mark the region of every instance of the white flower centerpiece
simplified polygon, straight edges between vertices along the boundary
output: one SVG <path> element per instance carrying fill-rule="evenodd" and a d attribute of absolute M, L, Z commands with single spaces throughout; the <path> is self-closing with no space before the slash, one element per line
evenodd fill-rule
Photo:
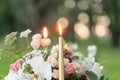
<path fill-rule="evenodd" d="M 28 52 L 21 58 L 17 60 L 13 63 L 10 65 L 9 72 L 7 76 L 5 76 L 4 80 L 58 80 L 59 78 L 59 68 L 58 64 L 59 62 L 58 55 L 59 49 L 58 45 L 54 45 L 49 51 L 47 50 L 49 45 L 51 44 L 51 40 L 47 38 L 43 38 L 41 34 L 37 34 L 33 35 L 31 43 L 31 45 L 30 45 L 28 40 L 28 36 L 31 32 L 31 30 L 27 29 L 29 30 L 24 31 L 20 34 L 20 38 L 26 38 L 28 46 L 26 47 L 29 52 Z M 64 44 L 64 72 L 65 80 L 106 80 L 108 79 L 104 78 L 101 72 L 103 70 L 103 66 L 102 66 L 97 62 L 95 60 L 95 56 L 97 49 L 96 45 L 88 46 L 88 56 L 86 57 L 82 54 L 79 52 L 73 52 L 71 48 L 70 48 Z M 5 40 L 5 44 L 8 45 L 12 45 L 17 38 L 16 39 L 17 32 L 12 32 L 12 33 L 6 36 Z M 33 49 L 30 48 L 32 47 Z M 29 47 L 29 51 L 28 49 Z"/>

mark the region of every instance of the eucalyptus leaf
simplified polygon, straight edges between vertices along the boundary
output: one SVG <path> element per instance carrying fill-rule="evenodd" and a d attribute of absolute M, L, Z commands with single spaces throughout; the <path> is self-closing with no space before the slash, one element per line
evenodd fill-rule
<path fill-rule="evenodd" d="M 73 56 L 72 59 L 79 59 L 79 56 Z"/>
<path fill-rule="evenodd" d="M 93 72 L 92 71 L 88 71 L 87 74 L 89 76 L 90 80 L 99 80 L 97 75 Z"/>

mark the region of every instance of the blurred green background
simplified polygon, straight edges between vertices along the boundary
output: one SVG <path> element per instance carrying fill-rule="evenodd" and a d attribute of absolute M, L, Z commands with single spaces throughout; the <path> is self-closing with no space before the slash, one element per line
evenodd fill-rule
<path fill-rule="evenodd" d="M 119 71 L 120 65 L 120 36 L 120 0 L 0 0 L 0 48 L 1 50 L 4 46 L 3 47 L 4 40 L 4 36 L 10 33 L 11 32 L 16 31 L 20 32 L 25 30 L 29 28 L 33 31 L 32 34 L 37 33 L 42 33 L 41 29 L 45 26 L 49 27 L 48 28 L 49 33 L 49 37 L 51 37 L 53 44 L 58 42 L 57 41 L 57 23 L 61 23 L 64 28 L 64 35 L 63 35 L 65 40 L 68 41 L 78 44 L 79 48 L 78 50 L 86 55 L 87 53 L 87 46 L 90 45 L 94 44 L 98 47 L 98 51 L 96 57 L 99 62 L 104 66 L 103 74 L 110 80 L 120 80 L 120 69 Z M 7 74 L 9 67 L 9 66 L 13 61 L 14 63 L 14 59 L 10 58 L 6 58 L 4 55 L 6 54 L 0 54 L 0 80 Z M 6 53 L 7 56 L 10 53 Z M 20 57 L 16 55 L 17 56 L 16 58 Z"/>

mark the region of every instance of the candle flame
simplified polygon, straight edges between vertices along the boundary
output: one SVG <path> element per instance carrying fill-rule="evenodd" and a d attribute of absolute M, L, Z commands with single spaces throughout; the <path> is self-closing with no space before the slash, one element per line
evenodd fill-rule
<path fill-rule="evenodd" d="M 59 35 L 62 35 L 62 26 L 63 25 L 59 24 Z"/>
<path fill-rule="evenodd" d="M 47 28 L 48 27 L 44 27 L 43 32 L 43 37 L 46 38 L 47 38 L 48 35 Z"/>

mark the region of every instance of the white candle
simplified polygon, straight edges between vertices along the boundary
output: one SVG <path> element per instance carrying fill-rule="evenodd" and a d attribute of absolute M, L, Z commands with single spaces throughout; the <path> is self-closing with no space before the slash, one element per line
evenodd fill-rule
<path fill-rule="evenodd" d="M 63 42 L 62 31 L 62 27 L 60 23 L 59 26 L 59 80 L 64 80 L 64 63 L 63 50 Z"/>

